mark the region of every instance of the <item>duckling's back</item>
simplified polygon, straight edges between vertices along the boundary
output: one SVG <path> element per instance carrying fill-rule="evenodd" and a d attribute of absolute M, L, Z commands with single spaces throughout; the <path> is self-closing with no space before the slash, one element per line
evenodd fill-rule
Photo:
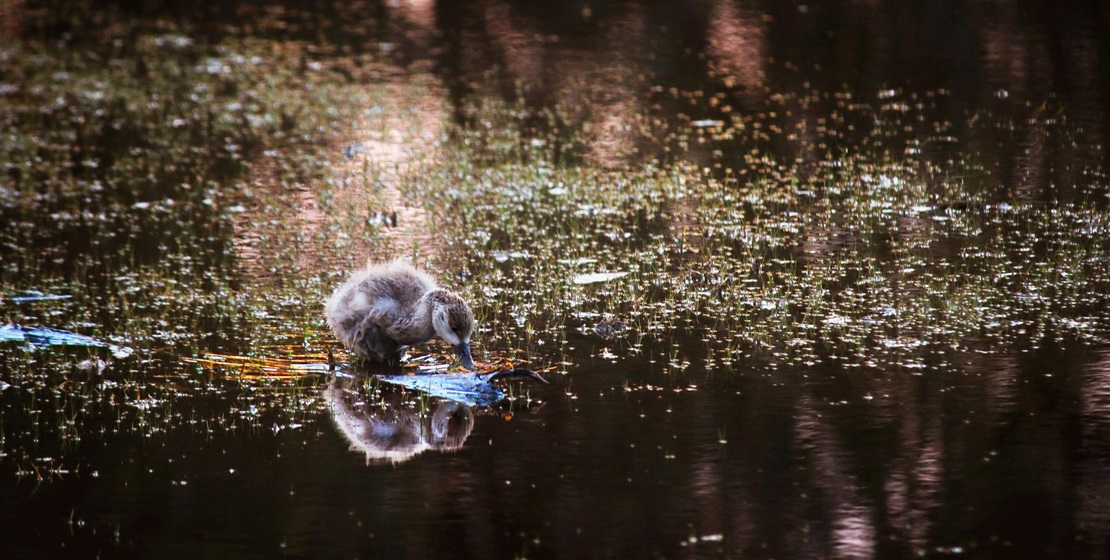
<path fill-rule="evenodd" d="M 325 306 L 326 319 L 341 341 L 353 348 L 357 337 L 356 331 L 368 317 L 373 316 L 372 322 L 385 325 L 411 313 L 418 300 L 427 292 L 436 289 L 436 283 L 429 275 L 403 262 L 396 261 L 384 264 L 369 263 L 366 268 L 355 273 L 329 298 Z"/>

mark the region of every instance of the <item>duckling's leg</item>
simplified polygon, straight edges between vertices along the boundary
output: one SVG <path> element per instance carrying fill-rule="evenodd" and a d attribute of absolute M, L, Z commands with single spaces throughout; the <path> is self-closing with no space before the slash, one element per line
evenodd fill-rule
<path fill-rule="evenodd" d="M 372 324 L 365 325 L 359 344 L 367 349 L 367 356 L 373 356 L 378 360 L 383 362 L 396 361 L 404 347 L 388 336 L 382 328 L 376 324 Z"/>

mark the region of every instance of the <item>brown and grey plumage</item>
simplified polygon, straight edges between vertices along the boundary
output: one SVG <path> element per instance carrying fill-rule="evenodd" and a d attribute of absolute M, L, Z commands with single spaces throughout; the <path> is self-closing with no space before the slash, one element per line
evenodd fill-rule
<path fill-rule="evenodd" d="M 469 343 L 475 324 L 474 316 L 463 299 L 453 292 L 439 288 L 432 277 L 406 263 L 396 261 L 384 264 L 371 263 L 353 275 L 335 291 L 325 304 L 325 314 L 328 324 L 342 343 L 363 358 L 382 361 L 400 357 L 406 347 L 426 342 L 437 335 L 452 346 L 467 369 L 474 369 Z"/>

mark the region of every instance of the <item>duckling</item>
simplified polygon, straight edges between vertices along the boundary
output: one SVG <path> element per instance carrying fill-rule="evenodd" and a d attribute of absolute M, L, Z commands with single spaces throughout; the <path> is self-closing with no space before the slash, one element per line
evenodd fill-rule
<path fill-rule="evenodd" d="M 383 361 L 399 358 L 407 346 L 424 343 L 437 334 L 453 348 L 465 368 L 472 371 L 475 367 L 471 356 L 470 339 L 475 327 L 474 316 L 465 301 L 455 293 L 439 288 L 431 276 L 401 261 L 382 264 L 369 263 L 367 267 L 355 273 L 329 297 L 325 305 L 325 316 L 328 324 L 341 342 L 361 357 L 372 360 Z"/>

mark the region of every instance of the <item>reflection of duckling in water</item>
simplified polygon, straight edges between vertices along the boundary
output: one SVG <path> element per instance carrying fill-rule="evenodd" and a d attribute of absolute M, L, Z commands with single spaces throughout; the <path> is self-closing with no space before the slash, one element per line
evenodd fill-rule
<path fill-rule="evenodd" d="M 323 394 L 331 409 L 333 421 L 352 449 L 365 454 L 367 463 L 388 461 L 395 463 L 405 461 L 426 450 L 453 451 L 460 449 L 474 428 L 474 414 L 467 404 L 446 399 L 430 399 L 430 406 L 434 407 L 430 417 L 415 410 L 408 410 L 394 403 L 384 406 L 373 406 L 366 403 L 370 400 L 356 390 L 357 379 L 347 376 L 336 376 Z"/>
<path fill-rule="evenodd" d="M 439 288 L 429 275 L 403 262 L 396 261 L 388 264 L 370 264 L 350 277 L 326 302 L 325 311 L 327 322 L 341 342 L 361 357 L 372 360 L 385 361 L 400 358 L 406 347 L 423 343 L 438 335 L 453 347 L 465 368 L 474 370 L 469 342 L 475 326 L 474 316 L 463 299 L 455 293 Z"/>

